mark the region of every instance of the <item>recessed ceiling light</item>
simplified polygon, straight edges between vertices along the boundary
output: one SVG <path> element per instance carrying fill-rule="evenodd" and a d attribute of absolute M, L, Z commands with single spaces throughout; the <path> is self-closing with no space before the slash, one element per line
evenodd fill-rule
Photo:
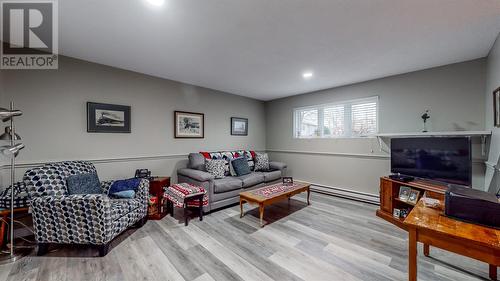
<path fill-rule="evenodd" d="M 304 79 L 308 79 L 312 78 L 313 74 L 312 72 L 304 72 L 302 75 Z"/>
<path fill-rule="evenodd" d="M 165 2 L 165 0 L 144 0 L 148 3 L 154 6 L 158 6 L 156 7 L 162 6 Z"/>

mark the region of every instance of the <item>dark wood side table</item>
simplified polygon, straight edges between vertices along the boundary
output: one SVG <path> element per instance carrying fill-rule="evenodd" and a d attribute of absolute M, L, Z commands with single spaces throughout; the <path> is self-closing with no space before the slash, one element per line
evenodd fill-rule
<path fill-rule="evenodd" d="M 150 195 L 155 197 L 157 202 L 155 208 L 148 208 L 148 220 L 160 220 L 167 215 L 167 208 L 165 208 L 164 196 L 164 187 L 170 186 L 170 177 L 154 177 L 150 179 L 150 184 L 149 191 Z"/>
<path fill-rule="evenodd" d="M 10 208 L 8 209 L 1 209 L 0 212 L 0 219 L 1 217 L 0 224 L 0 250 L 4 245 L 4 241 L 6 233 L 7 223 L 7 221 L 10 221 Z M 28 208 L 14 208 L 14 214 L 28 214 L 29 210 Z"/>

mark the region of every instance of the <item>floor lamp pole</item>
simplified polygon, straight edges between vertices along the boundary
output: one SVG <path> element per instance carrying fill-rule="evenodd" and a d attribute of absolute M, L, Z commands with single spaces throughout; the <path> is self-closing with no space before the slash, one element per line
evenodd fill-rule
<path fill-rule="evenodd" d="M 15 154 L 13 154 L 11 158 L 11 198 L 10 211 L 11 209 L 10 216 L 10 254 L 11 258 L 14 258 L 14 194 L 15 172 Z M 13 116 L 10 120 L 11 132 L 12 135 L 11 140 L 11 146 L 13 147 L 15 143 L 16 133 L 15 128 L 14 119 Z M 10 106 L 10 110 L 14 110 L 14 103 L 15 102 L 11 101 Z"/>

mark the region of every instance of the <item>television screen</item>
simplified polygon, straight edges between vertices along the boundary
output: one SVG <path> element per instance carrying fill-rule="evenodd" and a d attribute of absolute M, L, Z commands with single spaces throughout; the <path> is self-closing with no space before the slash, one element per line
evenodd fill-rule
<path fill-rule="evenodd" d="M 400 174 L 467 186 L 471 186 L 471 181 L 472 175 L 471 168 L 471 142 L 469 137 L 440 137 L 434 138 L 423 137 L 419 138 L 397 138 L 391 139 L 391 172 Z"/>

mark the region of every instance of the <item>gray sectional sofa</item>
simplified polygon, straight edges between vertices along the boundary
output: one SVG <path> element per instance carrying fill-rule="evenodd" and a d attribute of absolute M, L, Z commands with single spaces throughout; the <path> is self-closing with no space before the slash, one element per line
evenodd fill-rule
<path fill-rule="evenodd" d="M 284 176 L 287 165 L 280 162 L 270 162 L 270 171 L 258 172 L 253 171 L 249 174 L 239 177 L 227 176 L 221 179 L 215 179 L 213 175 L 205 171 L 205 159 L 203 155 L 199 153 L 190 153 L 187 168 L 178 169 L 177 174 L 179 183 L 188 183 L 204 187 L 208 191 L 209 197 L 209 205 L 203 209 L 207 212 L 239 202 L 239 193 L 245 190 L 249 190 L 264 186 L 264 185 L 279 181 Z"/>

